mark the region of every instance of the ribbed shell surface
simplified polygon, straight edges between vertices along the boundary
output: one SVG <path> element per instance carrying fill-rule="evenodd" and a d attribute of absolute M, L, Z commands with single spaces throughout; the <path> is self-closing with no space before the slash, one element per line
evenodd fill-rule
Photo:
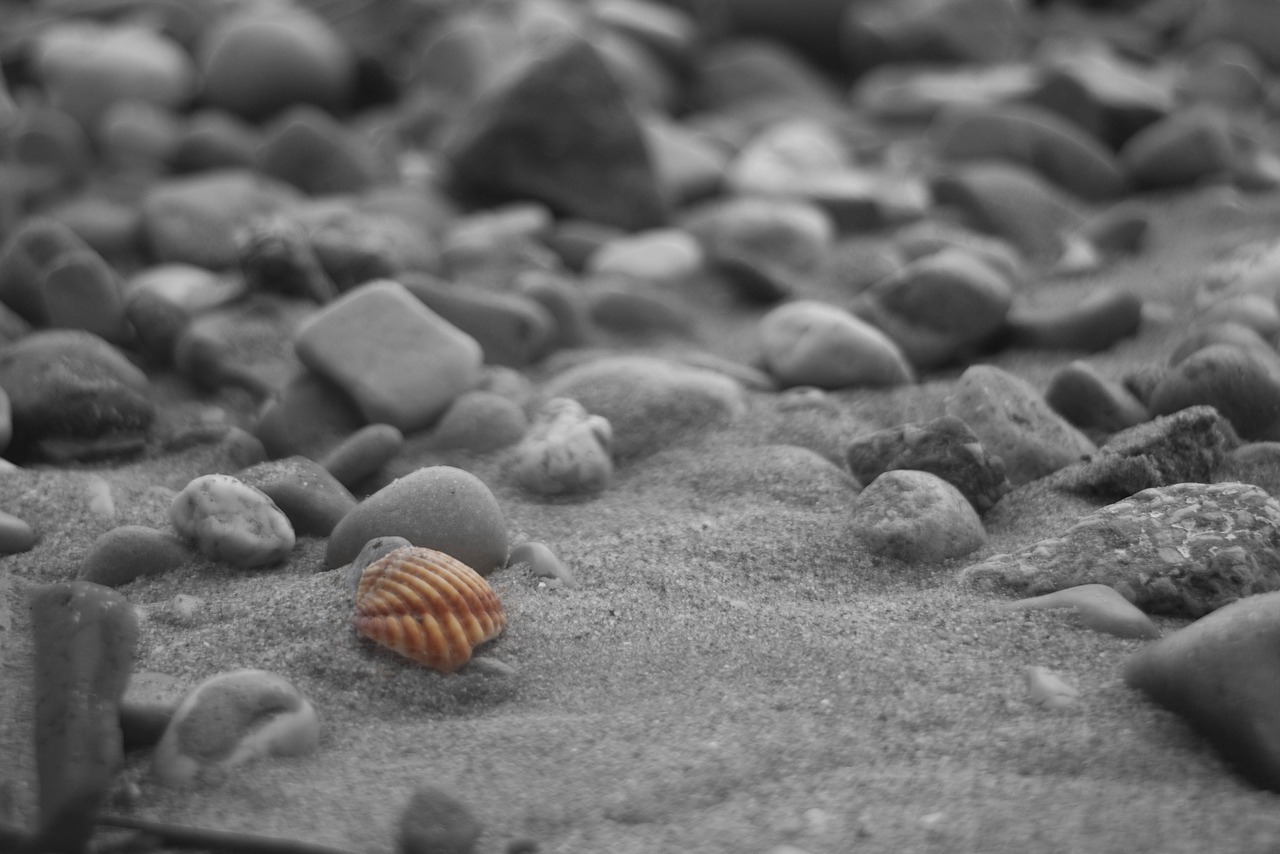
<path fill-rule="evenodd" d="M 446 554 L 431 549 L 410 546 L 397 549 L 365 567 L 357 589 L 354 624 L 357 632 L 414 660 L 445 673 L 452 673 L 468 662 L 475 647 L 498 636 L 505 627 L 505 612 L 496 594 L 484 578 L 468 566 Z"/>

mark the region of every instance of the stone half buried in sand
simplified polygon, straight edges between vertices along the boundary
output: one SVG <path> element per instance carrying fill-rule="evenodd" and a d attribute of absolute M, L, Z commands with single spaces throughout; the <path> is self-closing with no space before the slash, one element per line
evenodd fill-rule
<path fill-rule="evenodd" d="M 563 33 L 539 46 L 534 56 L 479 97 L 452 129 L 444 145 L 452 170 L 452 184 L 457 192 L 484 204 L 519 199 L 538 199 L 563 214 L 633 230 L 659 225 L 667 215 L 642 128 L 623 91 L 594 46 L 578 35 Z"/>
<path fill-rule="evenodd" d="M 1038 595 L 1090 583 L 1107 584 L 1147 613 L 1199 617 L 1245 596 L 1280 589 L 1280 504 L 1261 488 L 1245 483 L 1183 483 L 1144 491 L 1088 515 L 1057 537 L 1039 541 L 1015 553 L 995 555 L 962 571 L 961 579 L 978 587 L 1001 589 L 1026 595 Z"/>
<path fill-rule="evenodd" d="M 1119 637 L 1150 639 L 1161 637 L 1159 630 L 1147 615 L 1112 588 L 1101 584 L 1086 584 L 1043 595 L 1002 604 L 1000 609 L 1010 611 L 1035 610 L 1066 610 L 1075 614 L 1081 625 L 1094 631 Z"/>
<path fill-rule="evenodd" d="M 1151 699 L 1185 718 L 1198 732 L 1208 739 L 1252 784 L 1274 791 L 1280 791 L 1280 718 L 1275 713 L 1280 704 L 1280 593 L 1269 593 L 1240 600 L 1140 650 L 1127 662 L 1123 676 L 1128 685 L 1147 694 Z"/>

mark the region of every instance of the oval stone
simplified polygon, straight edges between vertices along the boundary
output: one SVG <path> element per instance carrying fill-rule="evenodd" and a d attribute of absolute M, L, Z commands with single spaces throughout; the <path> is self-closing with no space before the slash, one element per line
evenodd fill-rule
<path fill-rule="evenodd" d="M 209 474 L 194 479 L 175 497 L 170 510 L 170 520 L 179 533 L 195 543 L 205 557 L 241 568 L 255 568 L 282 561 L 295 546 L 295 534 L 289 519 L 265 493 L 229 475 Z"/>
<path fill-rule="evenodd" d="M 914 374 L 898 346 L 875 327 L 834 306 L 815 301 L 803 300 L 783 305 L 769 312 L 760 321 L 758 331 L 765 368 L 786 386 L 806 385 L 824 389 L 837 389 L 858 386 L 897 385 L 913 381 Z"/>

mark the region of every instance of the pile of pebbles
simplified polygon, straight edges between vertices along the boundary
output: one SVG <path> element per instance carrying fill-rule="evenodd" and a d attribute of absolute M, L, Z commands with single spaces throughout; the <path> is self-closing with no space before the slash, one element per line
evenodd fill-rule
<path fill-rule="evenodd" d="M 1145 333 L 1168 308 L 1109 285 L 1068 306 L 1036 298 L 1044 283 L 1087 280 L 1149 250 L 1151 204 L 1216 187 L 1215 204 L 1280 190 L 1275 132 L 1280 16 L 1258 2 L 1037 4 L 1000 0 L 665 3 L 643 0 L 339 3 L 243 0 L 191 5 L 155 1 L 0 3 L 0 445 L 10 477 L 22 467 L 105 467 L 211 445 L 235 465 L 151 496 L 168 507 L 168 525 L 116 525 L 93 544 L 74 579 L 36 587 L 41 841 L 68 851 L 87 842 L 125 744 L 157 747 L 157 777 L 177 782 L 263 754 L 315 750 L 318 724 L 309 703 L 279 673 L 224 673 L 190 691 L 129 677 L 137 623 L 118 587 L 202 557 L 247 571 L 288 560 L 299 537 L 328 538 L 324 567 L 356 574 L 368 544 L 388 536 L 449 553 L 484 575 L 521 564 L 558 586 L 576 582 L 546 543 L 510 542 L 500 503 L 465 461 L 501 458 L 500 483 L 539 500 L 586 500 L 610 488 L 618 468 L 769 409 L 783 415 L 946 378 L 945 411 L 831 442 L 789 432 L 779 466 L 820 470 L 843 490 L 868 551 L 904 563 L 962 562 L 988 544 L 984 519 L 1032 483 L 1088 497 L 1099 507 L 1064 534 L 964 568 L 964 584 L 1027 596 L 1010 607 L 1073 609 L 1089 629 L 1153 641 L 1129 665 L 1127 682 L 1189 718 L 1254 783 L 1280 789 L 1273 708 L 1280 690 L 1270 639 L 1280 626 L 1280 439 L 1280 241 L 1234 246 L 1202 274 L 1194 318 L 1159 363 L 1111 376 L 1087 358 Z M 472 851 L 481 826 L 445 793 L 422 790 L 406 815 L 401 851 Z M 1012 348 L 1065 354 L 1043 388 L 984 360 Z M 0 554 L 33 550 L 43 522 L 0 510 Z M 1075 689 L 1034 668 L 1030 691 L 1049 706 L 1070 705 Z M 409 447 L 451 460 L 390 478 Z M 1203 620 L 1162 640 L 1147 613 Z M 108 484 L 94 500 L 110 518 L 114 500 Z"/>

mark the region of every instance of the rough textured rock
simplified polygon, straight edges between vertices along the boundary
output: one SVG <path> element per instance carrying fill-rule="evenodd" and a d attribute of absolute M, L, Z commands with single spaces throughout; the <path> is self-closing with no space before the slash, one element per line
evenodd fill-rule
<path fill-rule="evenodd" d="M 1280 505 L 1263 490 L 1250 484 L 1222 483 L 1209 485 L 1188 483 L 1146 490 L 1088 515 L 1056 537 L 1040 541 L 1014 553 L 997 555 L 963 570 L 962 579 L 978 587 L 1004 589 L 1026 595 L 1037 595 L 1089 583 L 1108 584 L 1147 613 L 1198 617 L 1243 597 L 1280 588 Z"/>
<path fill-rule="evenodd" d="M 853 524 L 859 537 L 875 553 L 910 562 L 936 562 L 969 554 L 986 543 L 986 535 L 981 521 L 973 507 L 957 489 L 945 480 L 925 472 L 909 470 L 894 470 L 886 472 L 867 485 L 855 501 Z"/>
<path fill-rule="evenodd" d="M 1237 601 L 1138 651 L 1125 665 L 1124 678 L 1128 685 L 1147 694 L 1152 700 L 1182 716 L 1255 786 L 1280 792 L 1280 720 L 1274 713 L 1280 702 L 1280 593 L 1266 593 Z"/>

